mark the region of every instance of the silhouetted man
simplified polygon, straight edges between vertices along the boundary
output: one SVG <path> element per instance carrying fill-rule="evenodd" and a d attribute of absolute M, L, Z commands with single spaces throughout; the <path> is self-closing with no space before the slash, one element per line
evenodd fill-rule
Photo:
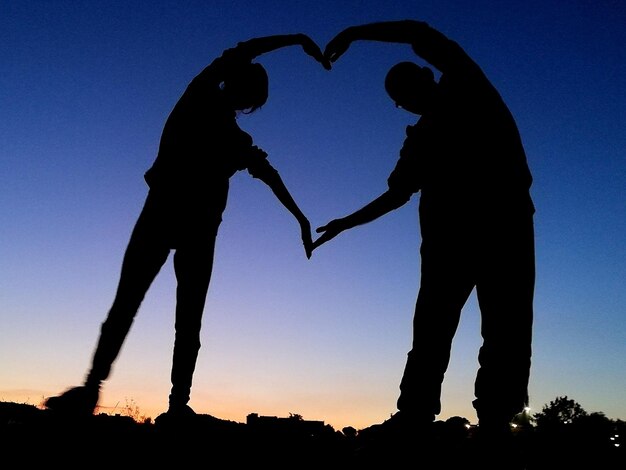
<path fill-rule="evenodd" d="M 346 230 L 369 222 L 404 205 L 414 193 L 420 192 L 421 262 L 421 283 L 415 307 L 412 348 L 408 354 L 397 403 L 398 412 L 382 424 L 373 427 L 380 431 L 427 430 L 441 410 L 441 389 L 461 311 L 474 287 L 480 305 L 482 342 L 473 403 L 483 435 L 504 436 L 510 431 L 509 423 L 527 404 L 531 354 L 534 284 L 535 280 L 533 206 L 530 194 L 532 179 L 516 123 L 502 98 L 480 68 L 459 45 L 425 23 L 407 20 L 376 23 L 347 28 L 329 42 L 324 55 L 332 62 L 336 61 L 356 39 L 410 44 L 416 54 L 441 71 L 437 82 L 431 69 L 404 61 L 392 67 L 385 80 L 385 90 L 398 107 L 421 116 L 415 125 L 407 127 L 407 135 L 396 166 L 388 179 L 388 190 L 358 211 L 316 229 L 322 235 L 313 243 L 314 249 Z"/>
<path fill-rule="evenodd" d="M 101 327 L 100 336 L 83 386 L 71 388 L 61 395 L 47 399 L 46 406 L 51 410 L 74 414 L 92 414 L 98 402 L 101 383 L 106 380 L 147 291 L 166 260 L 171 250 L 175 251 L 173 261 L 177 281 L 175 335 L 168 416 L 185 416 L 195 414 L 188 404 L 200 341 L 201 321 L 213 265 L 215 243 L 229 191 L 229 179 L 238 171 L 245 170 L 268 185 L 278 199 L 293 215 L 299 224 L 306 254 L 310 258 L 312 246 L 310 224 L 293 199 L 276 170 L 271 166 L 264 151 L 253 144 L 252 138 L 237 125 L 238 114 L 251 112 L 262 106 L 268 98 L 268 76 L 262 65 L 251 61 L 257 56 L 285 46 L 301 45 L 306 52 L 330 70 L 330 65 L 317 45 L 304 33 L 254 38 L 225 51 L 192 80 L 170 114 L 164 127 L 156 160 L 144 177 L 150 189 L 145 204 L 135 226 L 125 253 L 116 295 L 107 317 Z"/>

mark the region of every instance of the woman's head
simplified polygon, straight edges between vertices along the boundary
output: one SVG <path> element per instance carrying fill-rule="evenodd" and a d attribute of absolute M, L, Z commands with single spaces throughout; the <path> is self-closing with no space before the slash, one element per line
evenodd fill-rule
<path fill-rule="evenodd" d="M 261 64 L 247 62 L 237 66 L 231 67 L 225 77 L 223 85 L 223 89 L 232 105 L 235 110 L 250 113 L 261 107 L 266 103 L 268 96 L 268 86 L 269 80 L 266 72 Z"/>
<path fill-rule="evenodd" d="M 416 114 L 422 114 L 430 105 L 435 96 L 437 83 L 434 78 L 432 70 L 427 67 L 422 67 L 412 62 L 400 62 L 392 67 L 387 74 L 385 80 L 385 88 L 391 99 L 395 102 L 397 106 Z"/>

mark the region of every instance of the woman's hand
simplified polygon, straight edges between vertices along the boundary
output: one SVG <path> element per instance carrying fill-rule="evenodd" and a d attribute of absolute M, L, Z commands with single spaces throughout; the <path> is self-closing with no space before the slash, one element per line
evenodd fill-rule
<path fill-rule="evenodd" d="M 325 69 L 330 70 L 331 66 L 330 61 L 328 61 L 317 44 L 305 34 L 300 34 L 302 49 L 303 47 L 304 52 L 311 56 L 321 63 Z"/>
<path fill-rule="evenodd" d="M 301 235 L 307 259 L 310 259 L 312 254 L 313 248 L 312 238 L 311 231 L 311 227 L 308 219 L 304 218 L 299 221 L 301 229 Z"/>

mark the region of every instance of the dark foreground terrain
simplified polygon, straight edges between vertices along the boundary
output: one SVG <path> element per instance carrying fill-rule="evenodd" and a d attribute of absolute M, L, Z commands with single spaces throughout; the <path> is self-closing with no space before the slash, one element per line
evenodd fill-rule
<path fill-rule="evenodd" d="M 626 468 L 625 450 L 603 441 L 594 442 L 593 436 L 547 435 L 532 429 L 516 433 L 508 447 L 486 445 L 471 432 L 447 422 L 437 422 L 432 435 L 424 442 L 379 441 L 348 427 L 339 432 L 322 423 L 285 419 L 268 422 L 261 420 L 245 423 L 222 420 L 209 415 L 199 415 L 190 420 L 174 422 L 138 423 L 126 416 L 97 415 L 81 418 L 60 417 L 32 405 L 0 402 L 0 462 L 11 462 L 11 468 L 33 468 L 44 465 L 61 465 L 65 468 L 103 468 L 135 465 L 144 468 L 167 465 L 182 468 L 192 466 L 200 468 L 247 468 L 261 465 L 273 468 L 373 468 L 539 470 L 579 469 L 590 468 L 597 470 Z"/>

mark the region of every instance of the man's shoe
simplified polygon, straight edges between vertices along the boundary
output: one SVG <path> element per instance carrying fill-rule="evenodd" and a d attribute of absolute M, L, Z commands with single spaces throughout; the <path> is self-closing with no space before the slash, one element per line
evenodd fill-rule
<path fill-rule="evenodd" d="M 94 387 L 79 386 L 71 388 L 58 396 L 48 398 L 43 405 L 48 409 L 56 413 L 72 416 L 89 416 L 94 414 L 99 398 L 99 389 Z"/>
<path fill-rule="evenodd" d="M 354 455 L 356 461 L 364 466 L 377 465 L 393 466 L 397 465 L 404 466 L 408 455 L 414 458 L 416 453 L 427 455 L 430 451 L 434 430 L 434 424 L 432 420 L 409 413 L 399 411 L 382 423 L 362 429 L 357 432 L 357 443 Z"/>
<path fill-rule="evenodd" d="M 432 431 L 433 419 L 429 417 L 427 418 L 419 417 L 411 413 L 398 411 L 387 420 L 380 424 L 373 425 L 358 431 L 357 436 L 368 440 L 372 439 L 383 440 L 411 439 L 416 438 L 422 439 Z"/>

